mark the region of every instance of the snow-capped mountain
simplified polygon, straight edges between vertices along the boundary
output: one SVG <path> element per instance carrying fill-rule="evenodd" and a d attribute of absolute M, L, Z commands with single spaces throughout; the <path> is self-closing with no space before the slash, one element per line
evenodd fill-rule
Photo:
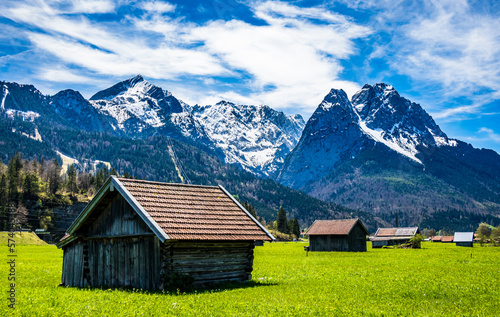
<path fill-rule="evenodd" d="M 156 128 L 164 126 L 168 120 L 168 116 L 173 113 L 179 113 L 183 111 L 181 102 L 173 96 L 170 92 L 148 83 L 142 76 L 138 75 L 97 93 L 90 98 L 91 104 L 103 114 L 116 120 L 116 123 L 110 122 L 114 129 L 121 130 L 127 134 L 139 134 L 149 128 Z"/>
<path fill-rule="evenodd" d="M 262 176 L 270 176 L 280 168 L 285 157 L 295 146 L 299 138 L 304 125 L 303 119 L 298 115 L 288 117 L 266 106 L 241 106 L 228 102 L 221 102 L 215 105 L 199 106 L 190 106 L 174 97 L 171 93 L 147 82 L 142 76 L 138 75 L 115 85 L 96 94 L 90 98 L 91 105 L 107 118 L 108 123 L 115 129 L 132 138 L 148 136 L 153 134 L 172 135 L 180 135 L 187 140 L 200 143 L 210 147 L 227 163 L 236 164 L 247 170 Z"/>
<path fill-rule="evenodd" d="M 398 213 L 407 221 L 415 224 L 426 219 L 433 212 L 443 212 L 452 208 L 474 212 L 488 212 L 493 209 L 500 210 L 500 156 L 492 150 L 479 150 L 461 141 L 450 139 L 446 135 L 420 105 L 401 97 L 393 87 L 385 84 L 377 84 L 373 86 L 366 85 L 349 100 L 344 91 L 332 89 L 310 118 L 295 149 L 288 156 L 276 179 L 283 184 L 300 190 L 324 200 L 386 216 Z"/>
<path fill-rule="evenodd" d="M 480 214 L 497 219 L 500 212 L 500 155 L 492 150 L 478 149 L 458 140 L 449 139 L 428 114 L 419 105 L 401 97 L 393 87 L 385 84 L 365 85 L 350 101 L 344 91 L 332 89 L 317 108 L 306 125 L 300 116 L 287 116 L 266 106 L 245 106 L 223 101 L 214 105 L 190 106 L 177 99 L 169 92 L 149 83 L 140 76 L 136 76 L 95 94 L 90 100 L 86 100 L 77 91 L 66 90 L 51 96 L 44 95 L 33 86 L 0 81 L 0 120 L 5 146 L 0 148 L 4 159 L 8 160 L 16 151 L 39 156 L 54 157 L 56 150 L 71 155 L 75 158 L 109 160 L 110 151 L 116 154 L 116 147 L 131 145 L 115 159 L 115 165 L 124 171 L 132 167 L 127 154 L 147 157 L 158 142 L 170 150 L 171 144 L 187 143 L 191 146 L 179 146 L 182 157 L 190 157 L 193 145 L 203 150 L 192 156 L 193 162 L 185 165 L 195 169 L 203 152 L 212 158 L 204 161 L 206 169 L 221 163 L 213 161 L 213 153 L 225 162 L 237 165 L 260 176 L 275 178 L 282 183 L 326 201 L 374 214 L 384 223 L 393 223 L 392 216 L 397 212 L 400 222 L 409 225 L 427 224 L 431 227 L 444 227 L 457 214 L 469 224 L 477 221 Z M 148 171 L 153 167 L 134 161 L 141 173 Z M 155 172 L 164 175 L 177 173 L 171 168 Z M 206 172 L 202 172 L 199 180 L 207 181 Z M 170 143 L 163 135 L 181 141 Z M 168 163 L 171 153 L 161 157 Z M 115 150 L 108 150 L 110 142 L 115 145 Z M 75 140 L 77 145 L 72 145 L 64 140 Z M 137 147 L 143 141 L 149 145 Z M 315 216 L 314 205 L 310 214 Z"/>
<path fill-rule="evenodd" d="M 307 122 L 297 146 L 287 158 L 283 168 L 276 179 L 285 185 L 302 189 L 304 185 L 323 176 L 333 169 L 338 162 L 357 154 L 368 146 L 374 143 L 359 127 L 359 118 L 352 106 L 346 94 L 343 90 L 332 89 L 324 99 Z"/>
<path fill-rule="evenodd" d="M 239 105 L 226 101 L 222 101 L 214 105 L 201 106 L 197 105 L 191 108 L 191 113 L 202 123 L 210 139 L 216 147 L 224 152 L 225 163 L 236 164 L 247 170 L 263 176 L 271 176 L 281 167 L 287 154 L 294 148 L 299 138 L 305 123 L 301 115 L 287 116 L 282 112 L 276 111 L 267 106 Z"/>
<path fill-rule="evenodd" d="M 419 152 L 416 147 L 422 146 L 429 147 L 429 146 L 456 145 L 456 141 L 450 140 L 429 115 L 419 105 L 401 97 L 393 87 L 382 83 L 372 86 L 366 85 L 352 97 L 352 103 L 353 109 L 359 118 L 359 125 L 364 133 L 368 135 L 375 140 L 384 144 L 395 151 L 416 161 L 422 163 L 416 156 Z"/>
<path fill-rule="evenodd" d="M 346 94 L 343 90 L 332 89 L 319 106 L 308 122 L 298 144 L 277 179 L 286 185 L 305 184 L 332 171 L 338 163 L 354 157 L 370 146 L 379 146 L 384 145 L 389 150 L 394 151 L 418 163 L 423 164 L 418 156 L 422 147 L 426 148 L 440 146 L 453 146 L 458 143 L 454 140 L 450 140 L 429 115 L 423 110 L 421 106 L 402 97 L 398 93 L 392 86 L 381 83 L 373 86 L 366 85 L 349 100 Z"/>
<path fill-rule="evenodd" d="M 101 132 L 106 131 L 112 131 L 111 126 L 107 122 L 106 118 L 97 110 L 77 91 L 69 89 L 67 90 L 61 91 L 50 98 L 49 104 L 54 110 L 54 111 L 79 128 L 86 131 L 97 131 Z"/>

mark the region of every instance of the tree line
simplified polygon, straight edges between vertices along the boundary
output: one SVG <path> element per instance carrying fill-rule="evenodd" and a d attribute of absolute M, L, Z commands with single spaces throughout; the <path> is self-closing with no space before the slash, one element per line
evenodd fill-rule
<path fill-rule="evenodd" d="M 105 166 L 94 172 L 79 172 L 75 164 L 70 165 L 64 172 L 60 161 L 56 159 L 46 160 L 42 157 L 40 161 L 36 159 L 27 160 L 17 153 L 9 160 L 7 166 L 0 161 L 0 230 L 5 231 L 11 229 L 18 230 L 22 228 L 29 229 L 45 229 L 50 230 L 55 228 L 53 207 L 71 205 L 75 203 L 89 201 L 110 175 L 118 175 L 115 169 L 108 170 Z M 124 177 L 131 177 L 127 173 Z"/>

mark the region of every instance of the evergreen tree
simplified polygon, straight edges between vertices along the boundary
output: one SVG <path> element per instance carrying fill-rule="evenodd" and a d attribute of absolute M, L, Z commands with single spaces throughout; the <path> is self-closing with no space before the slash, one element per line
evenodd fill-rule
<path fill-rule="evenodd" d="M 257 219 L 257 216 L 255 208 L 249 203 L 246 200 L 243 204 L 243 206 L 253 217 Z"/>
<path fill-rule="evenodd" d="M 297 218 L 295 217 L 293 221 L 292 230 L 292 234 L 296 236 L 298 239 L 300 236 L 300 226 Z"/>
<path fill-rule="evenodd" d="M 286 212 L 283 207 L 280 207 L 277 217 L 277 230 L 284 233 L 288 233 L 288 223 L 287 219 Z"/>
<path fill-rule="evenodd" d="M 75 195 L 73 194 L 78 191 L 77 180 L 77 176 L 75 164 L 72 164 L 68 167 L 67 174 L 68 179 L 67 184 L 67 188 L 71 194 L 71 195 Z"/>
<path fill-rule="evenodd" d="M 56 159 L 54 159 L 48 171 L 49 191 L 50 193 L 55 194 L 56 194 L 59 189 L 61 185 L 61 172 L 62 168 L 61 167 Z"/>
<path fill-rule="evenodd" d="M 23 195 L 22 195 L 24 200 L 34 200 L 38 199 L 39 189 L 39 180 L 37 176 L 33 174 L 29 173 L 24 178 L 23 185 L 22 190 L 23 188 Z"/>
<path fill-rule="evenodd" d="M 4 173 L 0 177 L 0 230 L 3 231 L 7 231 L 8 229 L 8 216 L 7 212 L 8 200 L 8 193 L 7 178 Z"/>
<path fill-rule="evenodd" d="M 15 153 L 17 154 L 9 160 L 8 167 L 8 182 L 9 200 L 13 202 L 18 201 L 19 197 L 19 184 L 21 176 L 21 172 L 22 166 L 21 157 L 19 153 Z"/>
<path fill-rule="evenodd" d="M 94 185 L 96 190 L 98 190 L 104 183 L 109 175 L 109 172 L 107 168 L 103 167 L 97 173 L 94 181 L 95 183 Z"/>

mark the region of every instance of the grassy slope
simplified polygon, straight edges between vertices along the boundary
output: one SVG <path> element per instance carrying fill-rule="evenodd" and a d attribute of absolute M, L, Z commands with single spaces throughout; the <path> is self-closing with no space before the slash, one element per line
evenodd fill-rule
<path fill-rule="evenodd" d="M 310 253 L 307 258 L 303 250 L 304 243 L 266 243 L 265 247 L 257 247 L 252 282 L 241 285 L 187 294 L 168 294 L 115 290 L 61 288 L 56 286 L 60 282 L 62 262 L 62 251 L 52 246 L 18 246 L 18 264 L 16 268 L 18 305 L 14 314 L 20 316 L 143 316 L 236 316 L 421 316 L 498 316 L 498 301 L 500 290 L 497 286 L 500 281 L 500 248 L 462 248 L 452 245 L 424 243 L 422 250 L 370 249 L 365 253 Z M 0 315 L 5 316 L 10 312 L 6 301 L 2 301 Z M 7 272 L 6 261 L 0 261 L 0 272 Z M 1 258 L 6 259 L 6 248 L 1 248 Z M 2 290 L 7 282 L 6 277 L 2 283 Z"/>
<path fill-rule="evenodd" d="M 13 233 L 15 234 L 14 238 L 8 236 L 9 232 L 0 232 L 0 245 L 5 246 L 7 246 L 8 240 L 9 239 L 13 239 L 16 246 L 19 245 L 47 245 L 47 243 L 39 238 L 32 232 L 17 232 Z"/>

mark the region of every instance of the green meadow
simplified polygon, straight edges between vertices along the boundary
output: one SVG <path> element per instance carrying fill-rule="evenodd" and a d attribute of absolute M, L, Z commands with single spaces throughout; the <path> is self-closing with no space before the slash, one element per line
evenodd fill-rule
<path fill-rule="evenodd" d="M 60 283 L 62 263 L 62 251 L 53 246 L 17 246 L 16 268 L 16 308 L 8 308 L 8 250 L 6 246 L 1 248 L 2 295 L 0 316 L 99 316 L 500 316 L 500 248 L 474 246 L 474 248 L 457 247 L 453 244 L 423 243 L 421 249 L 372 249 L 368 244 L 368 252 L 360 253 L 318 252 L 306 254 L 303 247 L 308 244 L 299 242 L 295 243 L 267 243 L 262 247 L 256 247 L 255 252 L 253 279 L 248 283 L 221 285 L 211 290 L 199 290 L 186 293 L 172 293 L 148 292 L 140 290 L 80 289 L 56 286 Z"/>

